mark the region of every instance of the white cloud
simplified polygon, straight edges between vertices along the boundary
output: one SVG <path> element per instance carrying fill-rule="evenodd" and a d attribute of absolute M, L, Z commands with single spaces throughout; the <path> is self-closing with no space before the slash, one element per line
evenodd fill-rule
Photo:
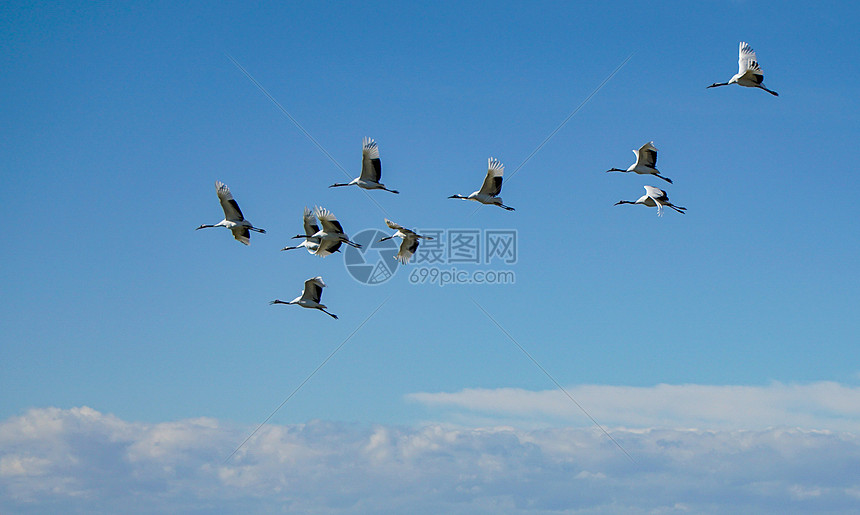
<path fill-rule="evenodd" d="M 447 514 L 562 513 L 721 513 L 852 512 L 860 496 L 860 479 L 855 472 L 860 461 L 860 439 L 856 432 L 778 428 L 754 430 L 643 428 L 611 431 L 636 460 L 634 464 L 599 431 L 588 427 L 550 427 L 526 429 L 508 426 L 470 427 L 430 424 L 419 427 L 363 426 L 315 421 L 300 425 L 266 426 L 226 464 L 223 460 L 253 428 L 228 425 L 212 419 L 192 419 L 153 424 L 126 421 L 85 407 L 70 409 L 35 409 L 0 422 L 0 513 L 303 513 L 336 514 L 377 513 Z"/>
<path fill-rule="evenodd" d="M 762 429 L 770 427 L 792 427 L 860 432 L 860 387 L 853 387 L 831 382 L 821 382 L 805 385 L 791 385 L 776 383 L 764 386 L 659 385 L 650 387 L 610 386 L 590 385 L 565 388 L 595 419 L 605 425 L 630 428 L 667 427 L 720 429 Z M 453 393 L 417 393 L 408 395 L 408 399 L 442 411 L 442 418 L 460 423 L 477 420 L 483 423 L 513 423 L 519 426 L 528 424 L 534 427 L 558 423 L 587 425 L 592 424 L 560 390 L 531 391 L 509 388 L 495 389 L 467 389 Z"/>

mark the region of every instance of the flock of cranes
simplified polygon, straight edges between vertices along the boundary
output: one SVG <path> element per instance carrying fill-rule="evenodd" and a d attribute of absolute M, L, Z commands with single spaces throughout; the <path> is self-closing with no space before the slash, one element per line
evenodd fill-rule
<path fill-rule="evenodd" d="M 664 180 L 672 185 L 672 180 L 660 175 L 656 168 L 657 150 L 652 141 L 645 144 L 637 150 L 632 150 L 637 157 L 636 162 L 625 170 L 613 168 L 606 172 L 634 172 L 638 174 L 652 175 Z M 665 191 L 655 187 L 645 185 L 646 194 L 635 201 L 629 201 L 621 200 L 614 205 L 627 204 L 640 204 L 649 207 L 657 207 L 659 217 L 663 215 L 663 207 L 666 206 L 684 215 L 687 208 L 675 206 L 668 201 L 668 197 Z"/>
<path fill-rule="evenodd" d="M 297 235 L 292 239 L 304 239 L 299 245 L 283 247 L 281 251 L 304 248 L 310 253 L 323 258 L 339 251 L 342 243 L 360 249 L 360 244 L 351 241 L 334 214 L 322 207 L 317 207 L 312 211 L 305 206 L 303 214 L 304 235 Z M 224 220 L 214 225 L 200 225 L 197 229 L 216 227 L 229 228 L 235 239 L 246 245 L 250 245 L 250 231 L 266 234 L 264 229 L 255 227 L 245 218 L 227 186 L 219 181 L 215 181 L 216 192 L 224 214 Z M 362 142 L 362 166 L 360 176 L 347 183 L 335 183 L 329 187 L 356 186 L 368 190 L 382 189 L 397 195 L 400 191 L 389 189 L 381 182 L 382 169 L 378 145 L 373 139 L 365 137 Z M 515 209 L 505 205 L 500 196 L 505 165 L 491 156 L 488 160 L 488 171 L 481 188 L 467 196 L 453 195 L 447 198 L 475 201 L 487 205 L 495 205 L 511 212 Z M 763 83 L 763 73 L 752 48 L 746 41 L 739 44 L 739 71 L 728 82 L 711 84 L 708 88 L 735 84 L 746 87 L 756 87 L 778 97 L 776 92 L 765 87 Z M 660 174 L 656 167 L 658 149 L 650 141 L 634 151 L 637 160 L 626 169 L 612 168 L 605 172 L 631 172 L 641 175 L 651 175 L 673 185 L 673 180 Z M 320 275 L 305 281 L 302 295 L 291 301 L 272 300 L 270 304 L 298 305 L 305 308 L 320 310 L 335 319 L 336 315 L 327 311 L 325 305 L 320 303 L 324 283 Z M 395 259 L 406 265 L 417 250 L 420 239 L 433 239 L 419 234 L 385 218 L 386 226 L 397 231 L 392 235 L 381 239 L 380 242 L 399 237 L 402 241 Z M 684 215 L 687 208 L 673 205 L 665 191 L 653 186 L 645 185 L 646 194 L 635 201 L 621 200 L 614 205 L 629 204 L 656 207 L 658 216 L 663 216 L 664 206 Z"/>
<path fill-rule="evenodd" d="M 756 53 L 747 42 L 739 42 L 739 71 L 728 82 L 711 84 L 708 88 L 736 84 L 746 87 L 756 87 L 778 97 L 778 93 L 765 87 L 763 83 L 763 72 L 757 60 Z M 606 172 L 633 172 L 637 174 L 654 176 L 672 184 L 672 180 L 661 175 L 656 168 L 657 150 L 652 141 L 643 145 L 637 150 L 633 150 L 637 160 L 625 170 L 612 168 Z M 663 216 L 664 207 L 668 207 L 684 215 L 687 208 L 673 205 L 670 201 L 665 191 L 655 187 L 647 185 L 643 187 L 647 193 L 635 201 L 621 200 L 614 205 L 629 204 L 639 204 L 648 207 L 656 207 L 658 216 Z"/>

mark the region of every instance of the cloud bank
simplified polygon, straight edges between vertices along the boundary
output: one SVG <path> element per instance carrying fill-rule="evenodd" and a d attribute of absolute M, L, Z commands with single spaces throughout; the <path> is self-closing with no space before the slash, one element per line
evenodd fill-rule
<path fill-rule="evenodd" d="M 766 386 L 660 385 L 649 387 L 591 385 L 567 387 L 567 391 L 586 411 L 603 424 L 632 428 L 659 427 L 723 429 L 763 429 L 782 426 L 815 429 L 823 428 L 860 433 L 860 388 L 829 382 L 800 385 L 790 385 L 776 382 Z M 441 411 L 441 416 L 455 421 L 502 421 L 519 425 L 548 423 L 591 424 L 579 409 L 559 390 L 532 391 L 509 388 L 495 389 L 468 389 L 452 393 L 416 393 L 408 395 L 408 399 Z"/>
<path fill-rule="evenodd" d="M 227 463 L 223 461 L 253 428 L 202 418 L 152 424 L 127 421 L 86 407 L 35 409 L 0 422 L 0 513 L 284 513 L 345 514 L 376 513 L 445 514 L 706 513 L 854 513 L 860 505 L 860 433 L 846 430 L 776 427 L 755 429 L 643 427 L 622 429 L 606 426 L 636 461 L 632 463 L 603 433 L 591 427 L 525 428 L 508 426 L 466 427 L 432 423 L 415 427 L 360 425 L 315 421 L 298 425 L 267 425 Z M 411 399 L 482 412 L 526 410 L 515 395 L 499 401 L 512 391 L 466 391 L 445 399 L 438 394 L 415 394 Z M 818 420 L 832 420 L 836 413 L 856 413 L 845 399 L 831 398 Z M 523 413 L 557 413 L 550 392 L 532 392 L 545 402 Z M 709 419 L 725 424 L 733 417 L 718 403 Z M 500 404 L 475 405 L 477 392 Z M 700 407 L 690 415 L 697 421 L 707 417 L 707 408 Z M 743 415 L 742 419 L 764 424 L 770 419 Z M 799 419 L 810 416 L 804 408 Z M 657 413 L 656 406 L 642 412 Z"/>

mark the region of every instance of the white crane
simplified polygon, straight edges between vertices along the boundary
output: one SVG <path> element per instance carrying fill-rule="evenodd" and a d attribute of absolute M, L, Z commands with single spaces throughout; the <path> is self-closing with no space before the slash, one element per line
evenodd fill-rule
<path fill-rule="evenodd" d="M 316 218 L 309 208 L 305 207 L 303 213 L 303 224 L 305 235 L 298 235 L 294 238 L 300 238 L 304 237 L 305 241 L 296 246 L 290 246 L 282 248 L 281 251 L 290 250 L 301 248 L 306 248 L 309 253 L 313 254 L 319 249 L 320 239 L 312 236 L 320 230 Z"/>
<path fill-rule="evenodd" d="M 293 239 L 299 238 L 312 239 L 319 239 L 319 246 L 314 253 L 323 257 L 337 251 L 341 243 L 345 243 L 356 248 L 361 248 L 361 245 L 350 241 L 348 237 L 344 232 L 340 223 L 336 218 L 333 213 L 324 208 L 316 207 L 314 213 L 316 217 L 322 225 L 322 229 L 310 235 L 298 235 L 293 237 Z"/>
<path fill-rule="evenodd" d="M 267 232 L 263 229 L 253 227 L 251 223 L 244 219 L 243 215 L 237 203 L 234 199 L 228 187 L 219 181 L 215 181 L 216 192 L 225 215 L 225 219 L 214 225 L 201 225 L 196 230 L 204 228 L 219 227 L 225 227 L 230 229 L 235 239 L 246 245 L 250 244 L 250 231 L 253 231 L 265 234 Z"/>
<path fill-rule="evenodd" d="M 706 88 L 736 84 L 746 87 L 754 87 L 762 89 L 777 97 L 778 93 L 767 88 L 763 84 L 763 72 L 757 60 L 755 52 L 749 44 L 745 42 L 740 42 L 739 47 L 739 71 L 728 82 L 722 83 L 714 83 Z"/>
<path fill-rule="evenodd" d="M 621 200 L 614 205 L 627 204 L 640 204 L 649 207 L 657 207 L 658 211 L 658 216 L 663 216 L 663 207 L 667 206 L 680 213 L 685 214 L 686 207 L 676 206 L 669 202 L 667 194 L 661 189 L 651 186 L 644 186 L 647 193 L 635 201 L 629 201 Z"/>
<path fill-rule="evenodd" d="M 607 172 L 634 172 L 638 174 L 649 174 L 657 177 L 671 184 L 672 180 L 666 177 L 660 175 L 659 171 L 655 168 L 657 159 L 657 150 L 652 141 L 643 145 L 637 150 L 632 150 L 636 157 L 636 161 L 625 170 L 614 168 L 607 170 Z"/>
<path fill-rule="evenodd" d="M 379 242 L 389 240 L 395 237 L 400 237 L 402 240 L 398 253 L 394 258 L 403 264 L 407 264 L 419 246 L 419 239 L 433 239 L 432 237 L 422 236 L 409 229 L 407 229 L 385 218 L 385 222 L 390 228 L 397 231 L 391 236 L 380 239 Z"/>
<path fill-rule="evenodd" d="M 288 302 L 282 301 L 277 299 L 269 302 L 270 305 L 276 304 L 297 305 L 306 308 L 317 309 L 337 320 L 338 316 L 325 310 L 326 306 L 320 303 L 322 290 L 326 286 L 320 275 L 309 279 L 305 281 L 302 295 Z"/>
<path fill-rule="evenodd" d="M 379 182 L 381 178 L 381 162 L 377 143 L 371 138 L 363 137 L 362 154 L 362 166 L 360 176 L 348 183 L 335 183 L 329 187 L 335 187 L 355 185 L 361 188 L 370 190 L 375 189 L 381 189 L 398 195 L 399 191 L 387 189 L 383 184 Z"/>
<path fill-rule="evenodd" d="M 495 205 L 512 212 L 514 208 L 504 205 L 502 198 L 498 196 L 501 190 L 503 178 L 504 166 L 501 162 L 492 157 L 488 158 L 488 172 L 480 190 L 474 192 L 467 196 L 453 195 L 447 198 L 452 198 L 477 201 L 483 204 Z"/>

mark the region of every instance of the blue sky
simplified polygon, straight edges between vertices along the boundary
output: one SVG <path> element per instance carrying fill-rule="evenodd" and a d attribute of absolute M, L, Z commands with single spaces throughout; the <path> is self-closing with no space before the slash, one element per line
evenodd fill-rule
<path fill-rule="evenodd" d="M 0 155 L 8 238 L 0 248 L 3 264 L 0 357 L 0 418 L 11 428 L 34 410 L 92 410 L 128 423 L 155 425 L 204 417 L 235 429 L 223 442 L 246 435 L 379 305 L 388 301 L 270 422 L 284 428 L 314 420 L 421 431 L 425 424 L 512 425 L 521 431 L 592 426 L 571 404 L 524 416 L 511 392 L 552 395 L 554 386 L 472 302 L 480 304 L 602 423 L 629 428 L 759 430 L 780 425 L 858 434 L 860 418 L 848 402 L 860 387 L 857 257 L 860 253 L 854 145 L 858 138 L 858 7 L 848 4 L 724 2 L 643 4 L 632 2 L 403 6 L 393 2 L 301 5 L 43 4 L 14 2 L 0 6 L 1 103 Z M 385 216 L 411 228 L 516 229 L 519 249 L 514 285 L 411 286 L 405 267 L 383 285 L 369 287 L 352 280 L 341 258 L 278 252 L 299 229 L 303 206 L 331 208 L 349 233 L 384 227 Z M 635 390 L 660 405 L 661 385 L 723 388 L 728 404 L 747 401 L 736 387 L 790 399 L 765 421 L 718 415 L 687 418 L 636 411 L 622 396 Z M 378 141 L 386 184 L 402 193 L 370 192 L 382 211 L 355 188 L 326 188 L 347 178 L 228 59 L 230 54 L 353 176 L 358 176 L 362 136 Z M 631 151 L 649 140 L 660 150 L 659 169 L 675 183 L 665 187 L 672 201 L 689 209 L 686 216 L 613 203 L 638 198 L 652 179 L 602 171 L 631 164 Z M 243 247 L 222 229 L 192 230 L 221 219 L 213 181 L 228 183 L 248 219 L 269 231 Z M 505 201 L 514 213 L 445 198 L 477 190 L 490 155 L 506 163 Z M 704 89 L 735 74 L 739 40 L 753 45 L 774 96 L 741 87 Z M 267 306 L 272 298 L 292 299 L 315 274 L 325 278 L 324 301 L 340 320 L 290 306 Z M 630 54 L 632 59 L 516 175 L 511 173 Z M 796 392 L 834 384 L 837 400 Z M 482 409 L 469 395 L 477 390 L 502 397 Z M 702 399 L 681 395 L 678 402 L 696 406 Z"/>

